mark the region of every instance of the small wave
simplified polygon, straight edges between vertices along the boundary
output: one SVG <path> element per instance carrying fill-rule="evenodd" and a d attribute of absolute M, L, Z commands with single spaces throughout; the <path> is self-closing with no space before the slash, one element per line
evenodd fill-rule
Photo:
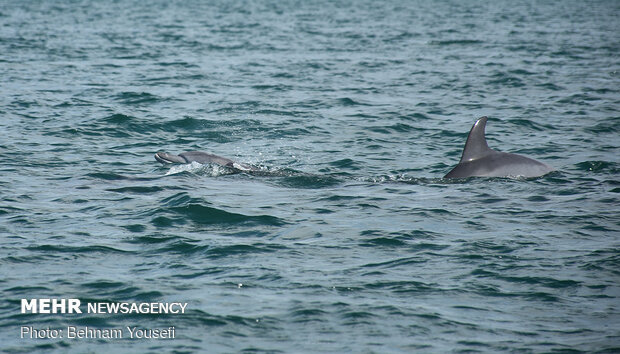
<path fill-rule="evenodd" d="M 7 289 L 4 289 L 4 292 L 8 294 L 17 295 L 31 295 L 37 293 L 48 293 L 53 290 L 52 289 L 42 286 L 18 286 Z"/>
<path fill-rule="evenodd" d="M 528 197 L 527 200 L 533 202 L 546 202 L 550 200 L 548 197 L 540 195 L 535 195 Z"/>
<path fill-rule="evenodd" d="M 517 119 L 513 119 L 507 120 L 512 124 L 519 126 L 525 127 L 529 130 L 546 131 L 553 131 L 557 129 L 552 125 L 548 124 L 543 124 L 537 121 L 531 120 L 529 119 L 519 118 Z"/>
<path fill-rule="evenodd" d="M 188 68 L 196 68 L 200 67 L 198 65 L 186 62 L 187 61 L 177 60 L 179 61 L 162 62 L 157 64 L 157 65 L 166 67 L 170 66 Z"/>
<path fill-rule="evenodd" d="M 427 262 L 425 261 L 427 260 L 421 257 L 416 256 L 414 257 L 405 257 L 384 262 L 374 263 L 369 263 L 362 266 L 365 268 L 388 268 L 386 269 L 394 268 L 402 266 L 410 265 L 414 265 Z"/>
<path fill-rule="evenodd" d="M 427 120 L 431 119 L 428 115 L 421 113 L 417 112 L 415 113 L 407 114 L 400 116 L 403 118 L 407 120 L 416 121 L 423 120 Z"/>
<path fill-rule="evenodd" d="M 123 138 L 127 138 L 135 134 L 142 135 L 159 129 L 159 127 L 146 120 L 140 119 L 134 116 L 118 113 L 116 113 L 102 118 L 92 123 L 85 123 L 81 126 L 72 129 L 77 129 L 76 133 L 79 133 L 87 135 L 96 135 L 94 134 Z"/>
<path fill-rule="evenodd" d="M 492 75 L 491 79 L 487 80 L 485 84 L 491 85 L 504 86 L 517 88 L 525 86 L 523 80 L 516 76 L 511 75 L 508 73 L 501 72 L 497 72 Z"/>
<path fill-rule="evenodd" d="M 146 231 L 146 226 L 141 224 L 133 224 L 129 225 L 123 225 L 122 227 L 130 232 L 139 233 Z"/>
<path fill-rule="evenodd" d="M 183 192 L 162 200 L 162 207 L 156 209 L 150 215 L 154 216 L 151 222 L 155 227 L 171 227 L 175 225 L 182 225 L 190 222 L 199 225 L 249 225 L 280 226 L 286 223 L 280 218 L 268 215 L 248 215 L 231 212 L 215 207 L 210 206 L 205 202 L 198 198 L 192 198 L 187 193 Z"/>
<path fill-rule="evenodd" d="M 187 256 L 197 253 L 204 253 L 209 249 L 209 245 L 198 245 L 193 242 L 184 240 L 177 240 L 177 241 L 169 243 L 158 249 L 157 248 L 157 253 L 173 253 L 182 255 Z"/>
<path fill-rule="evenodd" d="M 207 251 L 207 256 L 211 258 L 220 258 L 238 255 L 245 255 L 257 253 L 270 253 L 280 251 L 284 247 L 273 245 L 259 244 L 251 245 L 240 244 L 236 245 L 223 246 L 212 248 Z"/>
<path fill-rule="evenodd" d="M 433 40 L 429 42 L 429 44 L 434 45 L 442 46 L 459 45 L 468 45 L 481 44 L 485 42 L 478 40 L 460 39 L 462 40 Z"/>
<path fill-rule="evenodd" d="M 405 242 L 397 239 L 385 237 L 378 237 L 371 239 L 367 240 L 361 244 L 361 246 L 370 247 L 380 246 L 381 247 L 397 247 L 399 248 L 407 245 L 406 244 Z"/>
<path fill-rule="evenodd" d="M 538 84 L 535 86 L 540 87 L 548 90 L 555 91 L 560 91 L 565 89 L 564 87 L 557 85 L 553 83 L 545 83 L 543 84 Z"/>
<path fill-rule="evenodd" d="M 153 180 L 153 177 L 144 177 L 126 176 L 118 173 L 110 172 L 94 172 L 84 175 L 87 177 L 108 181 L 124 180 L 137 181 L 144 181 Z"/>
<path fill-rule="evenodd" d="M 578 93 L 580 94 L 575 94 L 559 99 L 557 102 L 563 105 L 574 104 L 580 106 L 590 106 L 592 105 L 591 101 L 598 101 L 602 98 L 588 94 L 584 93 Z"/>
<path fill-rule="evenodd" d="M 182 240 L 167 244 L 163 247 L 157 250 L 158 253 L 174 253 L 186 256 L 197 254 L 203 255 L 210 258 L 223 258 L 233 256 L 242 256 L 259 253 L 270 253 L 282 250 L 285 247 L 278 245 L 273 245 L 260 243 L 254 244 L 239 244 L 214 246 L 205 244 L 196 244 Z M 191 278 L 195 277 L 199 274 L 212 274 L 222 272 L 222 269 L 210 269 L 183 275 L 179 277 L 186 278 Z"/>
<path fill-rule="evenodd" d="M 7 214 L 11 214 L 19 212 L 24 212 L 25 210 L 20 208 L 9 206 L 4 206 L 0 205 L 0 216 Z"/>
<path fill-rule="evenodd" d="M 181 192 L 166 198 L 161 201 L 162 205 L 168 207 L 179 206 L 184 205 L 190 202 L 194 199 L 191 198 L 187 192 Z"/>
<path fill-rule="evenodd" d="M 163 99 L 155 95 L 145 92 L 123 92 L 114 96 L 115 99 L 120 102 L 125 104 L 132 105 L 140 104 L 157 102 Z"/>
<path fill-rule="evenodd" d="M 177 236 L 171 236 L 151 235 L 147 235 L 143 236 L 139 236 L 127 241 L 127 242 L 140 245 L 149 244 L 157 244 L 169 242 L 174 240 L 178 240 L 180 238 Z"/>
<path fill-rule="evenodd" d="M 280 186 L 289 188 L 308 189 L 317 189 L 330 187 L 341 183 L 341 180 L 330 176 L 326 176 L 299 174 L 301 175 L 293 175 L 282 177 L 276 180 L 276 184 Z"/>
<path fill-rule="evenodd" d="M 292 87 L 290 85 L 278 84 L 260 84 L 258 85 L 253 85 L 252 88 L 258 90 L 262 91 L 266 91 L 283 92 L 291 90 Z"/>
<path fill-rule="evenodd" d="M 106 117 L 102 119 L 102 121 L 108 123 L 117 125 L 120 124 L 125 124 L 132 121 L 135 117 L 123 114 L 117 113 Z"/>
<path fill-rule="evenodd" d="M 191 117 L 184 117 L 179 119 L 173 120 L 165 123 L 166 129 L 171 130 L 193 130 L 200 129 L 209 128 L 216 123 L 209 121 L 195 118 Z"/>
<path fill-rule="evenodd" d="M 369 104 L 356 101 L 348 97 L 344 97 L 337 100 L 337 101 L 340 105 L 347 106 L 358 106 L 362 105 L 364 106 L 368 106 Z"/>
<path fill-rule="evenodd" d="M 602 161 L 583 161 L 575 165 L 577 169 L 581 171 L 594 172 L 608 172 L 614 174 L 618 173 L 618 164 L 614 162 Z"/>
<path fill-rule="evenodd" d="M 329 314 L 329 313 L 320 309 L 316 308 L 306 308 L 299 305 L 297 309 L 296 307 L 290 314 L 292 321 L 296 323 L 305 323 L 318 322 L 322 322 L 326 321 L 325 316 Z"/>
<path fill-rule="evenodd" d="M 155 186 L 131 186 L 129 187 L 115 188 L 107 189 L 107 191 L 122 193 L 147 194 L 156 193 L 166 189 L 167 188 Z"/>
<path fill-rule="evenodd" d="M 367 178 L 361 178 L 357 179 L 361 182 L 364 182 L 376 184 L 388 183 L 392 182 L 397 183 L 402 183 L 414 185 L 441 184 L 449 184 L 455 181 L 450 179 L 437 178 L 415 177 L 408 176 L 407 174 L 393 174 Z"/>
<path fill-rule="evenodd" d="M 101 280 L 94 282 L 90 282 L 82 284 L 82 287 L 94 289 L 111 289 L 124 287 L 126 284 L 122 282 L 116 281 L 112 281 Z"/>
<path fill-rule="evenodd" d="M 365 311 L 348 311 L 340 314 L 344 321 L 343 325 L 348 326 L 357 326 L 365 324 L 369 325 L 375 323 L 370 319 L 375 319 L 379 317 L 371 312 Z"/>
<path fill-rule="evenodd" d="M 587 127 L 586 126 L 585 130 L 595 134 L 616 134 L 620 132 L 620 128 L 617 119 L 609 119 L 593 126 Z"/>
<path fill-rule="evenodd" d="M 33 246 L 27 247 L 25 248 L 32 251 L 37 251 L 49 253 L 60 253 L 58 252 L 67 253 L 77 254 L 84 253 L 134 253 L 131 251 L 123 250 L 116 248 L 108 246 L 96 245 L 86 246 L 46 245 L 41 245 L 37 246 Z"/>
<path fill-rule="evenodd" d="M 171 211 L 198 224 L 208 225 L 209 224 L 244 224 L 265 225 L 278 226 L 284 224 L 279 218 L 267 215 L 253 216 L 230 212 L 224 210 L 195 203 L 191 203 L 187 205 L 171 208 Z"/>
<path fill-rule="evenodd" d="M 479 278 L 487 277 L 490 278 L 505 281 L 511 283 L 519 283 L 531 285 L 536 285 L 548 288 L 566 288 L 577 287 L 581 285 L 581 282 L 568 279 L 558 279 L 547 277 L 521 276 L 510 276 L 484 269 L 477 269 L 472 272 L 472 274 Z"/>
<path fill-rule="evenodd" d="M 434 292 L 440 292 L 442 291 L 432 284 L 425 283 L 416 281 L 377 281 L 379 282 L 369 283 L 365 285 L 365 289 L 370 289 L 377 290 L 375 289 L 391 291 L 397 293 L 409 293 L 414 294 Z"/>
<path fill-rule="evenodd" d="M 348 158 L 342 159 L 328 163 L 332 166 L 339 168 L 343 168 L 355 170 L 359 170 L 360 169 L 359 164 L 355 161 L 351 159 Z"/>

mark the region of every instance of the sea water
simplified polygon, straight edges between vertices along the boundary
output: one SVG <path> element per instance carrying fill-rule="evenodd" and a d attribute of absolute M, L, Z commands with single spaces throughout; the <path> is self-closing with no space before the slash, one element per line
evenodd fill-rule
<path fill-rule="evenodd" d="M 620 350 L 620 177 L 620 2 L 616 1 L 171 1 L 40 1 L 0 1 L 0 347 L 7 352 L 320 352 L 614 352 Z M 450 181 L 442 178 L 459 160 L 470 126 L 482 115 L 488 115 L 487 136 L 490 147 L 535 158 L 558 170 L 542 178 L 478 178 Z M 188 303 L 184 313 L 20 313 L 21 299 L 78 299 L 86 310 L 86 303 Z M 260 167 L 262 173 L 239 173 L 217 166 L 194 164 L 161 167 L 152 156 L 157 151 L 177 152 L 201 150 Z M 30 328 L 41 331 L 63 330 L 63 337 L 31 339 L 19 333 Z M 174 333 L 174 338 L 129 338 L 128 329 L 145 333 Z M 88 338 L 88 333 L 118 333 L 124 338 Z"/>

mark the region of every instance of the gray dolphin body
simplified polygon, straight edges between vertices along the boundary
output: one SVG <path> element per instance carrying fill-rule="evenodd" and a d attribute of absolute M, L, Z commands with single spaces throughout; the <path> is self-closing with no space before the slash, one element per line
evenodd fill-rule
<path fill-rule="evenodd" d="M 461 159 L 458 165 L 453 168 L 444 178 L 461 178 L 477 176 L 482 177 L 540 177 L 555 170 L 547 165 L 538 161 L 520 155 L 496 151 L 488 147 L 485 136 L 485 128 L 487 121 L 487 116 L 478 119 L 471 129 L 463 151 Z"/>
<path fill-rule="evenodd" d="M 185 164 L 193 162 L 197 162 L 201 164 L 215 164 L 232 169 L 239 172 L 246 171 L 258 171 L 259 169 L 253 166 L 236 162 L 227 158 L 222 157 L 204 152 L 198 151 L 187 151 L 189 152 L 184 152 L 178 155 L 171 154 L 164 152 L 157 152 L 154 157 L 159 162 L 163 164 L 172 164 L 174 163 Z"/>

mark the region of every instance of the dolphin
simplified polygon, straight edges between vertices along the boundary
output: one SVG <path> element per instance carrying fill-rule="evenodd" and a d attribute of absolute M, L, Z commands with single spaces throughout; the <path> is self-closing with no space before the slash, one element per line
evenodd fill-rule
<path fill-rule="evenodd" d="M 465 145 L 460 162 L 443 178 L 488 177 L 540 177 L 555 170 L 545 164 L 527 157 L 515 154 L 496 151 L 488 147 L 485 135 L 485 128 L 487 121 L 487 117 L 485 116 L 478 119 L 472 127 Z"/>
<path fill-rule="evenodd" d="M 239 172 L 252 171 L 259 171 L 258 167 L 236 162 L 227 158 L 222 157 L 204 152 L 200 151 L 188 151 L 179 154 L 179 155 L 170 154 L 165 152 L 157 152 L 154 156 L 157 161 L 165 165 L 174 163 L 183 164 L 187 164 L 192 162 L 196 162 L 202 164 L 214 164 L 229 168 Z"/>

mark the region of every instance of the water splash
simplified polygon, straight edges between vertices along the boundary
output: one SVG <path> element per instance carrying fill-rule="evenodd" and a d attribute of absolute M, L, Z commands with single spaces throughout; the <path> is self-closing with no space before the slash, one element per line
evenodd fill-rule
<path fill-rule="evenodd" d="M 187 172 L 198 175 L 212 177 L 216 177 L 235 173 L 232 169 L 215 164 L 202 164 L 194 161 L 188 164 L 173 165 L 166 173 L 165 176 L 172 175 Z"/>

